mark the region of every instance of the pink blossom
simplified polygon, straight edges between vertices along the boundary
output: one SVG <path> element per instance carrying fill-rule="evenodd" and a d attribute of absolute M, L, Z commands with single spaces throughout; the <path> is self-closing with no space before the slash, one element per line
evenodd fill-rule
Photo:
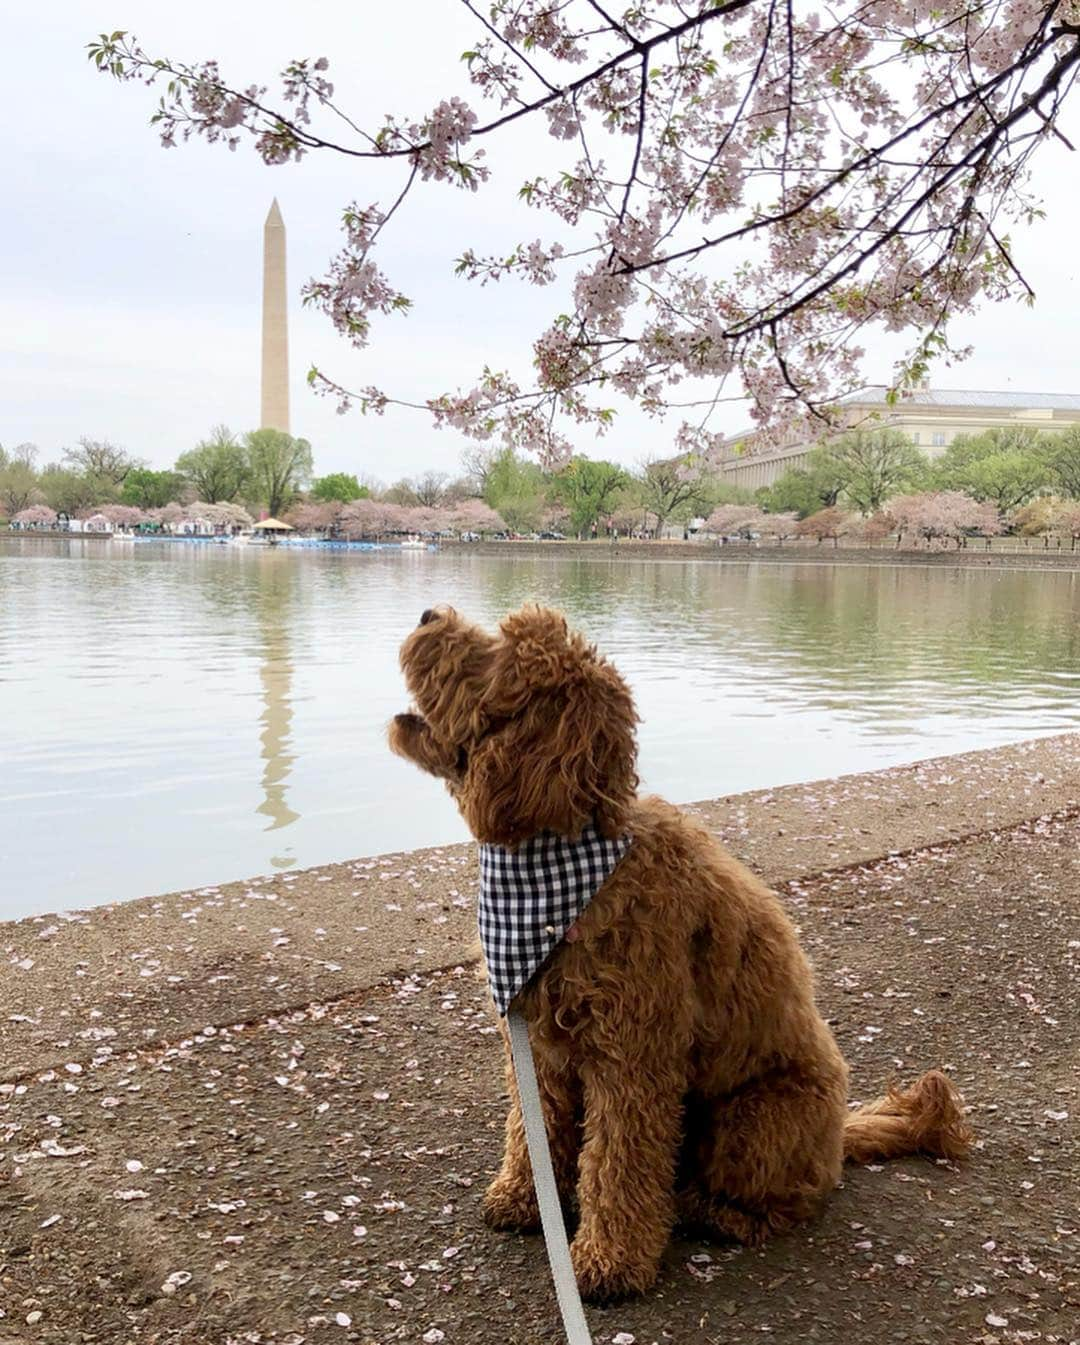
<path fill-rule="evenodd" d="M 831 539 L 835 546 L 841 536 L 846 535 L 852 525 L 851 517 L 835 506 L 828 506 L 802 520 L 796 525 L 795 532 L 796 536 L 809 537 L 820 543 L 827 539 Z"/>
<path fill-rule="evenodd" d="M 440 103 L 426 120 L 408 127 L 408 135 L 415 145 L 412 156 L 422 179 L 450 180 L 475 191 L 480 183 L 488 177 L 488 170 L 478 161 L 485 154 L 482 149 L 475 152 L 471 160 L 463 159 L 461 152 L 477 123 L 477 116 L 460 98 L 453 97 Z"/>
<path fill-rule="evenodd" d="M 557 139 L 564 140 L 574 139 L 579 133 L 580 123 L 577 113 L 569 99 L 564 98 L 547 106 L 545 112 L 548 119 L 550 134 Z"/>
<path fill-rule="evenodd" d="M 907 495 L 894 498 L 887 503 L 885 511 L 903 540 L 904 536 L 922 538 L 928 546 L 954 540 L 959 547 L 963 534 L 971 532 L 990 537 L 1002 531 L 1001 518 L 995 506 L 987 502 L 979 502 L 958 490 Z"/>
<path fill-rule="evenodd" d="M 249 529 L 254 521 L 250 513 L 241 506 L 233 503 L 224 502 L 211 504 L 197 500 L 183 510 L 183 518 L 202 530 L 211 532 L 238 529 Z M 170 509 L 174 506 L 166 506 Z"/>
<path fill-rule="evenodd" d="M 99 507 L 94 518 L 103 519 L 114 527 L 132 528 L 147 520 L 148 514 L 143 510 L 137 507 L 119 504 L 110 504 Z"/>
<path fill-rule="evenodd" d="M 159 523 L 166 527 L 171 527 L 183 521 L 185 517 L 185 512 L 182 506 L 175 502 L 171 502 L 162 508 L 149 510 L 147 514 L 149 520 Z"/>
<path fill-rule="evenodd" d="M 758 522 L 757 531 L 765 536 L 772 537 L 782 544 L 784 540 L 797 535 L 798 517 L 794 512 L 787 513 L 764 514 Z"/>
<path fill-rule="evenodd" d="M 47 506 L 38 504 L 30 506 L 16 513 L 11 521 L 23 527 L 53 527 L 57 522 L 57 513 Z"/>
<path fill-rule="evenodd" d="M 722 505 L 715 509 L 705 521 L 705 530 L 720 537 L 737 536 L 749 537 L 751 533 L 759 531 L 764 517 L 762 510 L 755 506 L 731 505 Z"/>
<path fill-rule="evenodd" d="M 445 513 L 449 526 L 457 532 L 471 532 L 480 534 L 505 531 L 506 525 L 497 512 L 480 499 L 468 499 L 445 509 Z"/>
<path fill-rule="evenodd" d="M 391 534 L 412 531 L 410 512 L 402 506 L 369 499 L 361 499 L 346 505 L 338 515 L 338 525 L 342 533 L 350 539 L 376 540 Z"/>
<path fill-rule="evenodd" d="M 336 502 L 326 503 L 304 503 L 296 506 L 288 512 L 284 520 L 301 532 L 316 532 L 330 531 L 334 529 L 345 506 Z"/>

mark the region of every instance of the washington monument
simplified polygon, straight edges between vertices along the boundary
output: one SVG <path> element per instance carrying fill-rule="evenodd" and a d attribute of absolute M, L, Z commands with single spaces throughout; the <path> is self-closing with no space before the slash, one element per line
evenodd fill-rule
<path fill-rule="evenodd" d="M 289 405 L 287 308 L 286 285 L 286 231 L 276 198 L 274 199 L 264 225 L 261 410 L 260 427 L 290 432 Z"/>

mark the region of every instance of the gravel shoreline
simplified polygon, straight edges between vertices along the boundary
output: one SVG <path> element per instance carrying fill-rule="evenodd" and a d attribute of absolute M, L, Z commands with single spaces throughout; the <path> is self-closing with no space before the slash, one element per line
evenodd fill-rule
<path fill-rule="evenodd" d="M 533 1239 L 497 1237 L 479 1225 L 477 1199 L 498 1159 L 503 1103 L 494 1028 L 474 972 L 474 852 L 466 845 L 398 854 L 3 925 L 0 936 L 7 972 L 0 987 L 0 1344 L 182 1342 L 186 1345 L 377 1345 L 426 1339 L 473 1345 L 556 1341 L 543 1248 Z M 850 1172 L 821 1223 L 755 1252 L 674 1242 L 656 1293 L 592 1317 L 598 1343 L 628 1332 L 638 1341 L 805 1340 L 980 1342 L 1076 1342 L 1080 1312 L 1078 1085 L 1075 1069 L 1080 1011 L 1080 735 L 1066 735 L 899 768 L 688 805 L 723 841 L 782 892 L 817 968 L 820 1000 L 851 1063 L 856 1095 L 878 1093 L 888 1075 L 948 1066 L 971 1105 L 981 1147 L 963 1170 L 915 1161 Z"/>

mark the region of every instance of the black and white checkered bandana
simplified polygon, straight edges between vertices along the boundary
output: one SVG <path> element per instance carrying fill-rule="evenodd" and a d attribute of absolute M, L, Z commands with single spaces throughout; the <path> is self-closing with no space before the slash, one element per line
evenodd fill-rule
<path fill-rule="evenodd" d="M 610 875 L 631 844 L 629 835 L 609 841 L 590 823 L 577 842 L 553 833 L 541 833 L 513 849 L 487 844 L 479 845 L 480 871 L 478 922 L 491 991 L 500 1016 L 504 1016 L 510 1003 L 556 947 Z"/>

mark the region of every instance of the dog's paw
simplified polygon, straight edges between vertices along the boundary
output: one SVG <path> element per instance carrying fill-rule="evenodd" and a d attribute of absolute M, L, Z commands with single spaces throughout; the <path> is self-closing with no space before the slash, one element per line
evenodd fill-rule
<path fill-rule="evenodd" d="M 506 1232 L 537 1232 L 540 1227 L 540 1217 L 535 1195 L 531 1187 L 527 1190 L 496 1179 L 486 1191 L 482 1204 L 482 1216 L 487 1226 L 495 1231 Z"/>
<path fill-rule="evenodd" d="M 403 732 L 419 732 L 425 727 L 425 720 L 419 715 L 412 711 L 395 714 L 393 721 L 394 727 Z"/>
<path fill-rule="evenodd" d="M 653 1286 L 657 1274 L 657 1265 L 636 1265 L 629 1261 L 575 1238 L 571 1252 L 577 1283 L 583 1300 L 596 1305 L 612 1304 L 643 1293 Z"/>
<path fill-rule="evenodd" d="M 424 720 L 412 711 L 395 714 L 388 727 L 388 740 L 391 750 L 399 755 L 407 757 L 411 756 L 426 726 Z"/>

